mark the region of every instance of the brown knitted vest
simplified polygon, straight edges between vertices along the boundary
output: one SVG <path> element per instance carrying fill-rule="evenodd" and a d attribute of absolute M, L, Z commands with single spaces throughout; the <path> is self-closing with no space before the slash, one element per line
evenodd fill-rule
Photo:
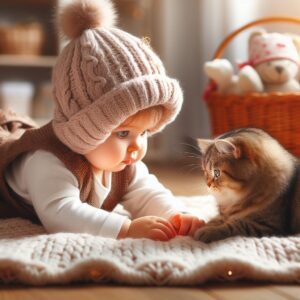
<path fill-rule="evenodd" d="M 4 174 L 7 167 L 19 156 L 27 152 L 37 150 L 45 150 L 52 153 L 65 164 L 66 168 L 70 170 L 78 180 L 80 192 L 80 200 L 96 207 L 96 196 L 94 184 L 94 176 L 90 165 L 84 156 L 78 154 L 73 152 L 67 147 L 55 136 L 51 122 L 41 128 L 37 128 L 33 122 L 28 118 L 19 117 L 12 113 L 4 112 L 0 110 L 0 218 L 15 217 L 23 217 L 31 219 L 32 221 L 39 222 L 38 218 L 32 206 L 26 204 L 22 198 L 12 191 L 6 182 Z M 110 211 L 119 203 L 126 192 L 133 173 L 133 167 L 126 167 L 122 172 L 113 173 L 111 191 L 105 200 L 101 208 Z"/>

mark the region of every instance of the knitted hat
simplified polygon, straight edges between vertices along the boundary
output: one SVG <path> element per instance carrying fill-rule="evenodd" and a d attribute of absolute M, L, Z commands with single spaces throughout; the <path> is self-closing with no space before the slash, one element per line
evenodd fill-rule
<path fill-rule="evenodd" d="M 265 33 L 259 34 L 254 36 L 250 41 L 249 48 L 249 54 L 251 63 L 255 66 L 261 63 L 272 60 L 279 59 L 287 59 L 299 64 L 299 55 L 291 37 L 283 34 L 275 33 Z"/>
<path fill-rule="evenodd" d="M 110 0 L 74 0 L 58 11 L 58 27 L 71 40 L 59 56 L 53 72 L 54 97 L 56 104 L 53 122 L 53 129 L 58 138 L 73 151 L 85 155 L 107 139 L 112 131 L 132 115 L 143 109 L 159 105 L 164 107 L 164 114 L 161 119 L 151 131 L 158 132 L 175 119 L 181 108 L 183 99 L 181 88 L 176 80 L 166 76 L 163 64 L 147 43 L 124 31 L 113 27 L 115 16 L 114 8 Z"/>

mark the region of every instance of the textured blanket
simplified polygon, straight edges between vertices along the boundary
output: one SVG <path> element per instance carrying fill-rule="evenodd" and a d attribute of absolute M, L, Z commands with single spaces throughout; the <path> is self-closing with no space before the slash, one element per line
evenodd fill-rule
<path fill-rule="evenodd" d="M 65 284 L 76 281 L 115 282 L 123 284 L 146 285 L 198 285 L 211 280 L 229 280 L 248 279 L 257 281 L 286 282 L 300 282 L 300 236 L 281 238 L 252 238 L 236 237 L 209 244 L 204 244 L 187 237 L 178 237 L 168 242 L 159 242 L 143 239 L 132 239 L 116 240 L 98 237 L 86 234 L 75 234 L 67 233 L 47 234 L 41 226 L 35 225 L 26 220 L 20 219 L 8 219 L 0 221 L 0 281 L 11 283 L 15 282 L 33 285 L 58 284 Z M 193 197 L 188 200 L 190 209 L 208 221 L 216 212 L 215 207 L 209 201 L 200 201 Z"/>

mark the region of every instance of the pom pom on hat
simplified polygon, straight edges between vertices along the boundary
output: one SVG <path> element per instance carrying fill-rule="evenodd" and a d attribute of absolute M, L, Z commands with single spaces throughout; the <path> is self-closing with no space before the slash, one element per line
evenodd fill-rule
<path fill-rule="evenodd" d="M 111 27 L 115 25 L 116 19 L 116 13 L 113 4 L 110 0 L 73 0 L 62 6 L 58 10 L 58 18 L 57 22 L 61 33 L 62 34 L 71 39 L 77 38 L 82 34 L 84 30 L 97 28 L 104 27 Z"/>

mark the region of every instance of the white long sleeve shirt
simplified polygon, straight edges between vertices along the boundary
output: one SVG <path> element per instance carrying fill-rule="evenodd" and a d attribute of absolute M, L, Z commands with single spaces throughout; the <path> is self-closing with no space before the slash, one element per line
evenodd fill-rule
<path fill-rule="evenodd" d="M 41 222 L 48 232 L 63 232 L 86 233 L 107 237 L 116 238 L 121 228 L 127 217 L 114 212 L 108 212 L 100 208 L 111 189 L 111 184 L 112 172 L 103 172 L 100 179 L 98 174 L 94 177 L 96 192 L 98 199 L 100 209 L 81 202 L 78 182 L 76 178 L 55 155 L 47 151 L 39 150 L 37 151 L 28 153 L 15 160 L 7 170 L 5 175 L 8 185 L 29 204 L 33 206 Z M 167 218 L 176 213 L 184 209 L 168 189 L 166 189 L 157 179 L 154 175 L 150 174 L 146 166 L 142 161 L 135 164 L 134 175 L 127 192 L 122 203 L 125 209 L 131 213 L 132 218 L 137 218 L 142 216 L 151 215 L 159 216 Z"/>

